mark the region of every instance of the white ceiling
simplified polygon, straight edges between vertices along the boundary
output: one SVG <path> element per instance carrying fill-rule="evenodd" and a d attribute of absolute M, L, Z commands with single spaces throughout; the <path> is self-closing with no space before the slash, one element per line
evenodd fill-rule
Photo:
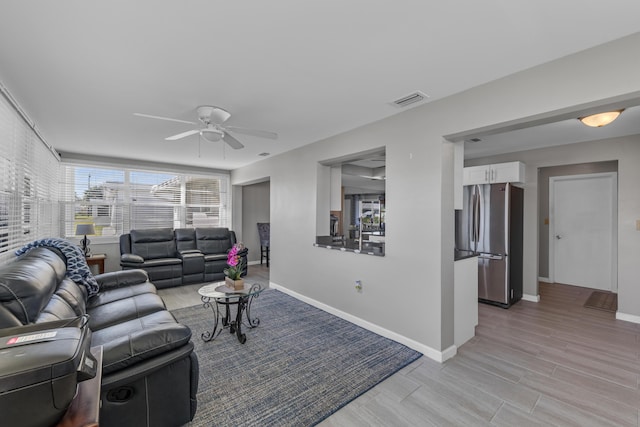
<path fill-rule="evenodd" d="M 268 152 L 274 155 L 401 112 L 389 102 L 419 89 L 435 100 L 504 76 L 639 31 L 640 1 L 618 0 L 612 8 L 594 0 L 481 1 L 349 0 L 310 0 L 232 1 L 210 0 L 121 0 L 102 2 L 79 0 L 11 0 L 3 2 L 0 30 L 0 79 L 33 119 L 48 142 L 60 151 L 230 169 L 260 160 L 259 153 Z M 136 112 L 194 121 L 196 105 L 213 104 L 233 113 L 227 124 L 277 132 L 281 137 L 276 141 L 235 134 L 247 147 L 242 150 L 223 149 L 223 143 L 203 143 L 199 151 L 197 135 L 177 142 L 164 142 L 164 137 L 191 129 L 191 125 L 133 117 Z"/>
<path fill-rule="evenodd" d="M 469 159 L 521 151 L 531 149 L 541 148 L 617 137 L 640 134 L 640 106 L 634 106 L 625 110 L 613 123 L 600 128 L 592 128 L 584 125 L 576 118 L 554 122 L 547 124 L 486 136 L 480 136 L 481 142 L 472 142 L 467 139 L 465 141 L 465 158 Z"/>

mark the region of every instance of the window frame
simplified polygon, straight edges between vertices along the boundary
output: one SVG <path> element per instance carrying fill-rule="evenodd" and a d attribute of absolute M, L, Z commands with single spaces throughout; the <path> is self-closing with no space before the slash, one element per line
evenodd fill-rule
<path fill-rule="evenodd" d="M 137 229 L 161 227 L 186 228 L 194 227 L 192 211 L 218 212 L 217 220 L 207 226 L 225 227 L 231 228 L 232 213 L 230 172 L 214 171 L 209 172 L 181 170 L 161 166 L 141 167 L 75 160 L 62 162 L 61 166 L 60 227 L 62 236 L 66 238 L 75 238 L 75 225 L 80 221 L 77 217 L 78 206 L 81 202 L 75 184 L 77 179 L 75 171 L 80 168 L 96 171 L 97 176 L 104 179 L 109 173 L 98 173 L 108 171 L 122 174 L 122 182 L 113 181 L 111 189 L 115 194 L 109 209 L 116 211 L 117 222 L 109 222 L 109 227 L 115 227 L 114 232 L 102 236 L 102 226 L 96 226 L 100 234 L 90 238 L 96 243 L 105 243 L 118 242 L 120 234 L 127 233 L 132 229 Z M 189 182 L 197 182 L 201 184 L 208 181 L 217 189 L 206 195 L 211 199 L 209 203 L 188 203 Z M 93 207 L 94 214 L 92 222 L 98 217 L 97 212 L 105 207 L 105 199 L 81 203 Z M 163 203 L 161 198 L 154 199 L 154 192 L 160 191 L 163 184 L 169 186 L 168 201 Z M 166 217 L 155 226 L 144 218 L 155 218 L 154 211 Z M 165 178 L 152 184 L 141 182 L 136 176 L 145 176 L 151 181 L 155 178 Z M 147 200 L 140 202 L 141 196 L 149 195 Z M 108 181 L 97 182 L 96 188 L 108 182 Z M 89 183 L 86 192 L 93 188 Z M 136 217 L 135 211 L 143 212 Z"/>

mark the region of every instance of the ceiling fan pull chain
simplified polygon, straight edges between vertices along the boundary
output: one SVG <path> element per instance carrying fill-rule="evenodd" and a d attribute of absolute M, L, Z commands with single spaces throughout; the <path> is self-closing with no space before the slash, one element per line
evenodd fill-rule
<path fill-rule="evenodd" d="M 226 160 L 226 143 L 222 142 L 222 146 L 223 156 L 223 160 Z"/>

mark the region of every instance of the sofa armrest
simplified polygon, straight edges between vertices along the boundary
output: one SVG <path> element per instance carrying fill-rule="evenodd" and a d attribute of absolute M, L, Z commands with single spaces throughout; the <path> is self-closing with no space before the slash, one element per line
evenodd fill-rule
<path fill-rule="evenodd" d="M 244 248 L 238 251 L 238 255 L 240 256 L 243 261 L 243 270 L 241 274 L 242 278 L 248 274 L 248 262 L 247 258 L 248 254 L 248 248 Z"/>
<path fill-rule="evenodd" d="M 202 254 L 202 252 L 200 250 L 196 249 L 190 249 L 186 250 L 183 250 L 179 251 L 179 254 L 180 258 L 184 258 L 185 255 L 194 254 Z"/>
<path fill-rule="evenodd" d="M 135 269 L 133 270 L 125 270 L 112 272 L 96 275 L 95 278 L 99 285 L 101 290 L 123 287 L 148 282 L 148 275 L 146 271 L 141 269 Z"/>
<path fill-rule="evenodd" d="M 237 255 L 241 257 L 246 258 L 248 254 L 248 248 L 244 247 L 243 249 L 239 249 L 237 252 Z M 226 250 L 227 255 L 231 250 L 233 248 L 230 248 Z"/>
<path fill-rule="evenodd" d="M 248 254 L 248 248 L 245 247 L 237 252 L 239 256 L 244 257 L 246 257 Z"/>
<path fill-rule="evenodd" d="M 126 254 L 122 254 L 120 260 L 125 263 L 142 263 L 145 261 L 144 260 L 141 256 L 129 253 L 124 253 Z"/>

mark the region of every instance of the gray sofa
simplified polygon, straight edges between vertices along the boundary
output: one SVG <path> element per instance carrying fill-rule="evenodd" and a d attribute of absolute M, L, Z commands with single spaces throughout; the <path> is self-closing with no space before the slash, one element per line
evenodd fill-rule
<path fill-rule="evenodd" d="M 230 249 L 237 243 L 235 232 L 226 228 L 185 228 L 179 229 L 161 228 L 134 230 L 120 236 L 120 251 L 121 255 L 120 264 L 123 270 L 134 269 L 142 269 L 147 272 L 152 282 L 159 288 L 178 286 L 183 284 L 198 283 L 221 280 L 225 277 L 223 271 L 227 266 L 227 255 Z M 245 248 L 238 253 L 244 261 L 244 276 L 247 272 L 246 256 L 249 251 Z"/>
<path fill-rule="evenodd" d="M 89 315 L 88 325 L 91 331 L 91 346 L 103 346 L 103 371 L 100 395 L 100 426 L 178 426 L 189 422 L 195 415 L 199 368 L 189 328 L 177 322 L 156 293 L 156 289 L 143 270 L 120 271 L 94 276 L 101 288 L 98 293 L 89 297 L 85 286 L 77 284 L 67 277 L 66 257 L 57 249 L 41 247 L 31 250 L 14 261 L 0 268 L 0 330 Z M 31 411 L 39 411 L 35 404 L 19 408 L 26 416 Z"/>

